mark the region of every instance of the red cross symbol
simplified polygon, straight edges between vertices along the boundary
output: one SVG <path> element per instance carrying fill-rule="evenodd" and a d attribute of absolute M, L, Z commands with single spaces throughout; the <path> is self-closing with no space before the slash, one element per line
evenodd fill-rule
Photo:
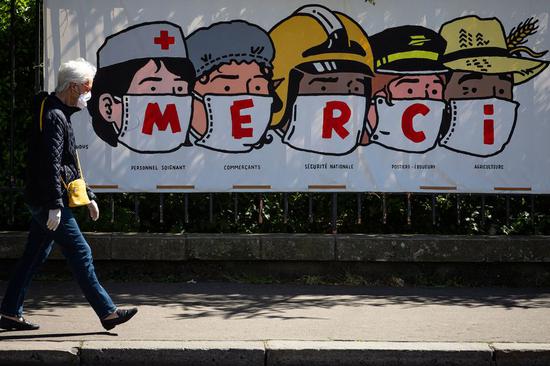
<path fill-rule="evenodd" d="M 159 44 L 161 45 L 161 49 L 165 50 L 169 50 L 170 45 L 175 43 L 175 38 L 171 36 L 168 35 L 168 31 L 166 30 L 161 30 L 160 32 L 160 36 L 154 38 L 154 42 L 155 44 Z"/>

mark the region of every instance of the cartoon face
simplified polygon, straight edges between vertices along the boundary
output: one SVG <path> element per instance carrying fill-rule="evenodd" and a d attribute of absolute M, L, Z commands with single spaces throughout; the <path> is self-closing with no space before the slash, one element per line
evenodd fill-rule
<path fill-rule="evenodd" d="M 152 59 L 148 63 L 136 72 L 128 89 L 128 94 L 166 94 L 183 95 L 188 94 L 188 83 L 181 77 L 170 72 L 161 60 L 159 68 Z"/>
<path fill-rule="evenodd" d="M 225 64 L 214 70 L 210 74 L 204 75 L 197 80 L 194 91 L 202 97 L 208 94 L 225 95 L 236 95 L 240 94 L 261 95 L 265 96 L 270 94 L 270 82 L 268 79 L 268 70 L 255 62 L 248 63 L 244 62 L 240 64 L 234 61 L 228 64 Z M 205 107 L 202 101 L 195 99 L 193 103 L 193 116 L 192 127 L 198 134 L 202 135 L 206 132 L 207 120 Z"/>
<path fill-rule="evenodd" d="M 134 74 L 126 94 L 132 95 L 141 94 L 148 95 L 155 94 L 185 95 L 189 94 L 189 84 L 180 76 L 174 74 L 167 69 L 163 61 L 159 61 L 158 66 L 154 60 L 150 60 Z M 103 118 L 108 121 L 115 124 L 119 131 L 122 126 L 122 103 L 109 93 L 103 93 L 99 98 L 99 110 Z"/>
<path fill-rule="evenodd" d="M 511 74 L 487 74 L 468 72 L 457 71 L 452 73 L 451 77 L 445 89 L 445 100 L 458 99 L 478 99 L 495 97 L 500 99 L 513 100 L 513 80 Z"/>
<path fill-rule="evenodd" d="M 350 72 L 341 72 L 337 73 L 333 73 L 313 74 L 305 73 L 299 84 L 298 95 L 335 94 L 358 95 L 365 95 L 366 88 L 365 88 L 367 80 L 365 74 Z"/>
<path fill-rule="evenodd" d="M 451 76 L 445 92 L 445 99 L 449 101 L 450 110 L 448 123 L 449 127 L 439 144 L 454 151 L 471 155 L 485 157 L 495 155 L 501 152 L 510 140 L 514 129 L 517 117 L 518 103 L 513 101 L 513 74 L 492 74 L 456 71 Z"/>
<path fill-rule="evenodd" d="M 444 84 L 442 76 L 438 74 L 404 75 L 397 75 L 377 74 L 373 83 L 375 88 L 373 97 L 380 97 L 383 99 L 378 99 L 378 103 L 374 103 L 370 105 L 367 118 L 370 127 L 373 131 L 378 125 L 380 117 L 380 111 L 377 110 L 383 107 L 385 103 L 379 103 L 384 99 L 395 105 L 395 101 L 418 100 L 432 100 L 439 101 L 443 100 Z M 368 144 L 371 138 L 365 133 L 362 139 L 362 144 Z M 434 113 L 434 124 L 439 117 Z M 387 92 L 390 94 L 388 97 Z M 380 136 L 378 138 L 380 142 Z"/>

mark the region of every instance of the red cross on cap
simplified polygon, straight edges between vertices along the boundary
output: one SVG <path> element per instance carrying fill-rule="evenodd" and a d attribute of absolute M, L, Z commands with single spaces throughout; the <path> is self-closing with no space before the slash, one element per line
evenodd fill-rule
<path fill-rule="evenodd" d="M 167 50 L 171 47 L 169 46 L 175 43 L 175 37 L 169 35 L 167 30 L 161 30 L 160 32 L 160 36 L 154 38 L 154 43 L 156 44 L 160 44 L 162 50 Z"/>

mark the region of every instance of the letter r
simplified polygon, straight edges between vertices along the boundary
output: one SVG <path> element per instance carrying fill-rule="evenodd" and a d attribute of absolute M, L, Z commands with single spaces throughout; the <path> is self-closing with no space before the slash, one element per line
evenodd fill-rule
<path fill-rule="evenodd" d="M 328 101 L 326 105 L 323 110 L 323 116 L 322 139 L 331 139 L 333 130 L 342 138 L 340 139 L 344 139 L 351 133 L 343 126 L 350 120 L 351 114 L 351 110 L 348 105 L 344 102 L 340 101 Z M 341 113 L 337 116 L 335 116 L 335 111 L 339 111 Z"/>

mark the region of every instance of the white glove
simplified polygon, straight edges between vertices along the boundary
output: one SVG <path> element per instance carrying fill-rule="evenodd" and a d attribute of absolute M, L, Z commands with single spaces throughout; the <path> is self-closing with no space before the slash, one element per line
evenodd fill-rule
<path fill-rule="evenodd" d="M 58 227 L 60 223 L 61 217 L 61 210 L 59 209 L 51 209 L 49 211 L 47 223 L 47 228 L 52 231 L 55 231 Z"/>
<path fill-rule="evenodd" d="M 92 200 L 87 206 L 89 210 L 90 217 L 93 221 L 97 221 L 99 217 L 99 209 L 97 203 L 94 201 L 96 200 Z"/>

